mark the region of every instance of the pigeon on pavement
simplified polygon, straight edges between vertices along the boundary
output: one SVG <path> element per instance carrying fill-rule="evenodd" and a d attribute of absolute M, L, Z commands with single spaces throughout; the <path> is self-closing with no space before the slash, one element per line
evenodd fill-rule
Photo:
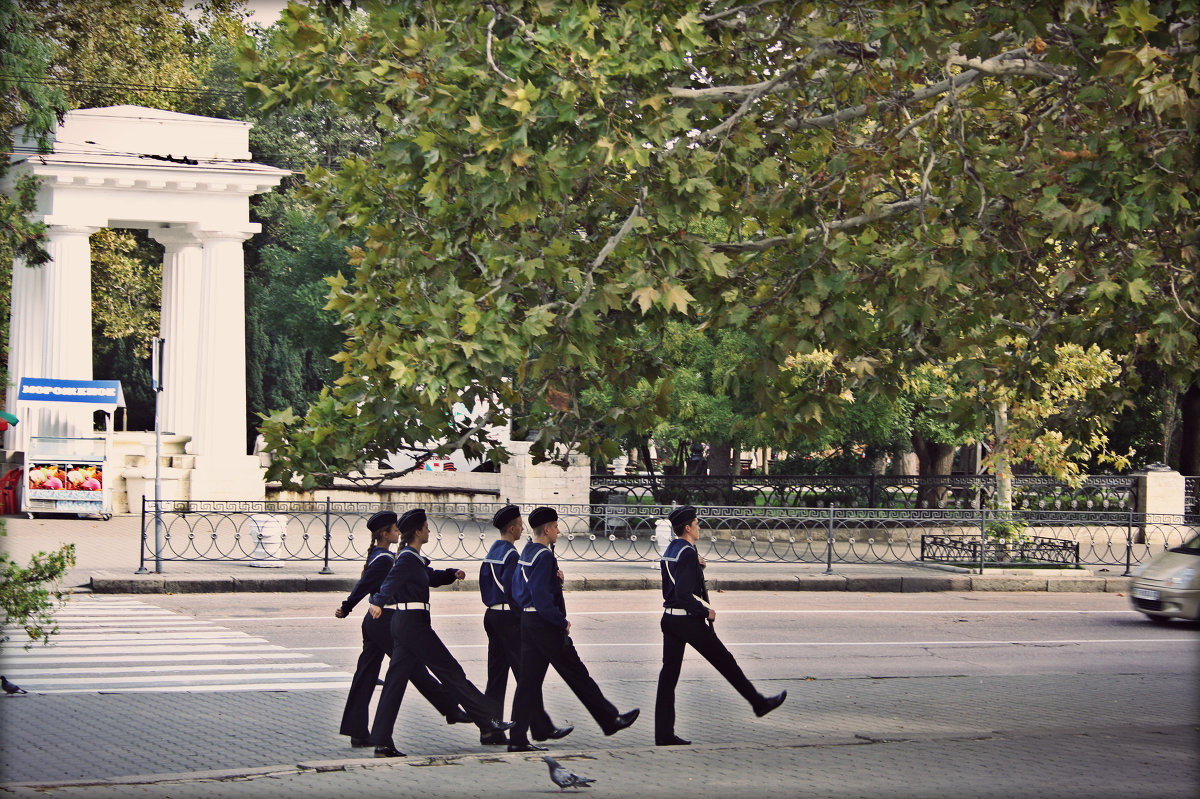
<path fill-rule="evenodd" d="M 2 687 L 6 694 L 10 695 L 19 694 L 27 694 L 26 690 L 21 688 L 17 685 L 9 681 L 4 676 L 0 676 L 0 687 Z"/>
<path fill-rule="evenodd" d="M 559 786 L 559 792 L 568 787 L 576 788 L 581 787 L 587 787 L 596 779 L 583 777 L 569 771 L 547 754 L 542 759 L 548 764 L 550 777 L 555 784 Z"/>

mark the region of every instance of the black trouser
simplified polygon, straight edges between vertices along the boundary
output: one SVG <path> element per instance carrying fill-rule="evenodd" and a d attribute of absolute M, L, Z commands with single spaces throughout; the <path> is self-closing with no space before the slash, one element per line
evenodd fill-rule
<path fill-rule="evenodd" d="M 417 672 L 426 667 L 459 702 L 474 722 L 482 728 L 488 727 L 499 710 L 468 680 L 461 666 L 446 647 L 431 626 L 429 612 L 421 610 L 394 611 L 391 623 L 391 632 L 394 645 L 371 732 L 371 741 L 376 746 L 394 745 L 392 738 L 395 723 L 407 684 Z"/>
<path fill-rule="evenodd" d="M 694 615 L 673 615 L 663 614 L 660 624 L 663 635 L 663 664 L 658 681 L 655 711 L 655 743 L 669 741 L 674 735 L 675 711 L 675 691 L 680 675 L 685 646 L 689 644 L 698 652 L 757 710 L 762 705 L 762 698 L 745 675 L 733 656 L 717 636 L 713 628 L 704 618 Z"/>
<path fill-rule="evenodd" d="M 369 612 L 365 614 L 362 624 L 363 647 L 349 691 L 340 727 L 340 734 L 367 740 L 370 734 L 368 724 L 369 706 L 378 678 L 384 656 L 392 653 L 394 647 L 390 627 L 393 610 L 385 609 L 379 619 L 374 619 Z M 411 683 L 437 710 L 441 715 L 448 715 L 458 707 L 457 699 L 426 668 L 422 667 L 415 670 L 410 676 Z"/>
<path fill-rule="evenodd" d="M 521 655 L 521 620 L 519 611 L 492 609 L 485 610 L 484 625 L 488 638 L 488 676 L 485 694 L 503 712 L 508 673 L 511 669 L 516 681 L 513 704 L 514 718 L 520 693 Z M 544 709 L 530 721 L 530 730 L 535 738 L 544 739 L 556 728 Z"/>
<path fill-rule="evenodd" d="M 607 700 L 581 660 L 569 636 L 562 630 L 546 622 L 535 612 L 521 612 L 521 668 L 518 680 L 518 693 L 514 717 L 515 723 L 510 733 L 510 743 L 517 744 L 529 743 L 527 736 L 533 720 L 545 712 L 542 687 L 548 668 L 551 664 L 607 735 L 615 731 L 618 710 Z"/>

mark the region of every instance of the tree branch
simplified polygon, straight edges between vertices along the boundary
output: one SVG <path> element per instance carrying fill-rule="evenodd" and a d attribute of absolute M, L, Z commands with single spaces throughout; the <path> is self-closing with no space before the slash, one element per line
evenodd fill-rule
<path fill-rule="evenodd" d="M 505 73 L 496 63 L 493 57 L 492 45 L 493 39 L 493 29 L 498 17 L 497 12 L 493 8 L 493 15 L 487 26 L 486 53 L 487 61 L 494 71 L 509 82 L 517 82 L 516 80 Z"/>
<path fill-rule="evenodd" d="M 585 280 L 584 286 L 575 302 L 569 306 L 561 317 L 564 319 L 575 313 L 587 299 L 594 285 L 594 276 L 595 272 L 628 234 L 631 230 L 635 219 L 642 214 L 645 201 L 647 197 L 647 187 L 643 184 L 640 189 L 638 198 L 630 214 L 617 232 L 608 238 L 604 246 L 590 265 Z"/>
<path fill-rule="evenodd" d="M 906 199 L 884 205 L 872 211 L 852 217 L 832 221 L 823 226 L 826 231 L 837 231 L 860 227 L 923 207 L 936 198 L 931 196 Z M 794 242 L 793 236 L 778 236 L 744 242 L 706 242 L 713 250 L 725 253 L 744 253 L 765 251 L 777 246 L 785 245 Z M 811 238 L 819 232 L 815 230 L 809 232 L 807 237 Z"/>

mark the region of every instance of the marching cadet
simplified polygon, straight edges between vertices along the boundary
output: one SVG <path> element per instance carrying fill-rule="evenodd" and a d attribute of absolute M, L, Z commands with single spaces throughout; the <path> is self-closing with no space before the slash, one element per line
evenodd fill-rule
<path fill-rule="evenodd" d="M 700 527 L 696 509 L 689 505 L 674 509 L 668 517 L 676 537 L 671 541 L 660 560 L 664 612 L 660 624 L 663 635 L 663 666 L 658 680 L 655 710 L 655 742 L 657 746 L 687 745 L 692 742 L 675 735 L 675 691 L 680 674 L 685 645 L 689 644 L 716 668 L 719 672 L 751 705 L 757 716 L 763 716 L 780 706 L 786 698 L 786 690 L 774 696 L 764 696 L 754 688 L 730 652 L 716 635 L 713 625 L 717 612 L 710 605 L 702 571 L 705 565 L 695 546 Z"/>
<path fill-rule="evenodd" d="M 500 531 L 500 536 L 493 544 L 481 565 L 479 579 L 481 598 L 485 606 L 484 627 L 488 637 L 488 678 L 484 693 L 502 712 L 510 668 L 519 685 L 521 662 L 521 627 L 520 608 L 513 603 L 512 592 L 519 557 L 515 544 L 521 538 L 524 526 L 519 507 L 509 504 L 497 511 L 491 523 Z M 559 739 L 573 731 L 573 726 L 556 727 L 544 710 L 530 721 L 534 740 Z M 503 733 L 481 734 L 481 743 L 489 745 L 508 744 L 508 739 Z M 514 714 L 518 698 L 514 692 Z"/>
<path fill-rule="evenodd" d="M 362 622 L 363 648 L 352 681 L 341 722 L 340 734 L 349 736 L 353 747 L 370 747 L 368 720 L 370 703 L 384 657 L 394 651 L 390 628 L 393 610 L 385 610 L 378 620 L 368 612 Z M 336 618 L 347 618 L 361 599 L 377 591 L 394 563 L 395 556 L 390 547 L 399 541 L 398 517 L 394 511 L 386 510 L 374 513 L 366 522 L 372 541 L 360 579 L 348 597 L 334 612 Z M 413 685 L 447 720 L 447 724 L 468 723 L 472 720 L 458 705 L 453 695 L 423 666 L 414 670 L 409 677 Z"/>
<path fill-rule="evenodd" d="M 466 677 L 462 668 L 432 628 L 429 611 L 429 588 L 450 584 L 465 577 L 464 571 L 452 568 L 434 571 L 419 551 L 429 540 L 430 532 L 425 509 L 417 508 L 403 513 L 398 522 L 402 547 L 378 592 L 371 596 L 369 613 L 378 620 L 385 609 L 392 609 L 391 632 L 394 646 L 371 732 L 376 757 L 404 757 L 393 743 L 394 726 L 406 687 L 414 671 L 425 666 L 454 694 L 484 735 L 503 732 L 513 723 L 496 721 L 493 713 L 499 711 Z"/>
<path fill-rule="evenodd" d="M 569 635 L 571 625 L 566 616 L 562 587 L 563 578 L 552 549 L 559 535 L 557 512 L 550 507 L 538 507 L 528 515 L 533 537 L 521 554 L 513 587 L 513 598 L 521 608 L 521 665 L 516 696 L 515 723 L 510 732 L 508 752 L 544 751 L 546 749 L 530 743 L 527 736 L 534 719 L 544 714 L 543 685 L 548 666 L 552 665 L 597 722 L 605 735 L 611 735 L 633 724 L 639 713 L 637 707 L 622 714 L 607 700 L 581 660 Z"/>

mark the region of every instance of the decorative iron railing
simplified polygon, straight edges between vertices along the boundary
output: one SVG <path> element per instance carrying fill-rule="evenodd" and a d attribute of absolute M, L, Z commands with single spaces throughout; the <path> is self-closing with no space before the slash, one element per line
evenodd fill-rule
<path fill-rule="evenodd" d="M 1194 519 L 1200 519 L 1200 476 L 1185 476 L 1185 514 Z"/>
<path fill-rule="evenodd" d="M 850 476 L 725 476 L 634 475 L 618 476 L 596 474 L 591 477 L 591 502 L 598 504 L 682 504 L 736 506 L 815 508 L 975 509 L 994 506 L 996 479 L 991 475 L 964 475 L 929 477 L 874 475 Z M 1036 476 L 1016 476 L 1012 479 L 1013 507 L 1023 510 L 1093 510 L 1126 511 L 1138 508 L 1138 480 L 1134 476 L 1091 476 L 1077 489 L 1051 478 Z"/>
<path fill-rule="evenodd" d="M 1130 567 L 1167 548 L 1179 545 L 1200 526 L 1200 521 L 1181 516 L 1155 517 L 1131 512 L 1033 510 L 1004 513 L 985 509 L 789 508 L 702 506 L 700 554 L 717 561 L 822 563 L 896 563 L 921 561 L 923 536 L 951 536 L 984 539 L 1002 521 L 1010 536 L 1053 539 L 1077 545 L 1079 564 Z M 370 546 L 366 518 L 383 506 L 402 512 L 411 505 L 338 502 L 163 502 L 143 501 L 140 572 L 165 562 L 323 563 L 321 573 L 330 573 L 330 562 L 361 560 Z M 665 520 L 672 506 L 632 504 L 558 506 L 561 533 L 557 547 L 559 558 L 569 561 L 654 561 L 671 534 Z M 489 523 L 500 503 L 425 503 L 433 535 L 423 552 L 433 559 L 481 560 L 497 535 Z"/>

